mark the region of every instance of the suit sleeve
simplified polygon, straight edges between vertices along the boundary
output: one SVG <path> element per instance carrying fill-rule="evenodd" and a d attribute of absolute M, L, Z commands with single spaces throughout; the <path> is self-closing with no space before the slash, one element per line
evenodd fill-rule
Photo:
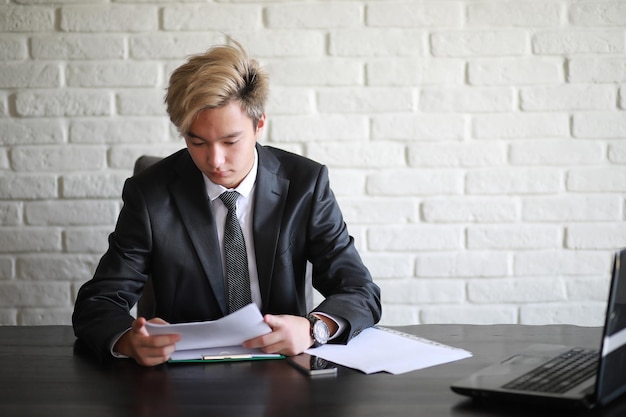
<path fill-rule="evenodd" d="M 346 343 L 364 329 L 370 327 L 379 321 L 382 313 L 379 288 L 373 281 L 370 273 L 362 261 L 355 247 L 353 238 L 349 234 L 338 204 L 330 188 L 327 168 L 322 165 L 315 188 L 308 230 L 309 241 L 308 256 L 313 266 L 313 285 L 326 299 L 314 310 L 344 319 L 348 324 L 348 329 L 332 342 Z"/>
<path fill-rule="evenodd" d="M 119 216 L 115 230 L 109 237 L 109 248 L 101 259 L 92 279 L 83 285 L 78 293 L 72 318 L 75 335 L 100 357 L 110 356 L 110 344 L 117 335 L 129 328 L 134 319 L 130 314 L 130 310 L 138 300 L 148 276 L 147 266 L 151 249 L 150 238 L 149 216 L 140 190 L 128 179 L 125 184 L 122 197 L 124 204 Z"/>

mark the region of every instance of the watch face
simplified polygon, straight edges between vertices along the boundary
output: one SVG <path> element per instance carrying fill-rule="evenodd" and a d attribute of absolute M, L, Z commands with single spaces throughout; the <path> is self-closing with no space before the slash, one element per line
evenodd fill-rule
<path fill-rule="evenodd" d="M 330 334 L 328 327 L 322 320 L 317 320 L 314 325 L 313 328 L 314 339 L 319 343 L 323 344 L 327 342 L 329 338 Z"/>

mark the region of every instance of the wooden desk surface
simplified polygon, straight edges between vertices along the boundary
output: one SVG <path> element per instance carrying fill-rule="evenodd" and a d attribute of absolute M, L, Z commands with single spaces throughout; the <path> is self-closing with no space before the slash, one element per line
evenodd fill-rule
<path fill-rule="evenodd" d="M 559 415 L 572 416 L 573 412 L 559 413 L 552 410 L 476 403 L 450 391 L 449 384 L 497 359 L 503 358 L 536 342 L 597 347 L 601 329 L 572 326 L 470 325 L 422 325 L 397 328 L 419 336 L 469 350 L 475 354 L 473 358 L 400 375 L 381 374 L 365 375 L 357 371 L 340 367 L 337 377 L 313 379 L 305 377 L 283 361 L 244 362 L 225 364 L 168 364 L 153 368 L 143 368 L 128 360 L 114 360 L 104 365 L 95 362 L 76 342 L 70 326 L 0 327 L 0 417 L 24 416 L 87 417 L 110 416 L 201 416 L 205 417 L 288 416 L 298 417 L 371 416 L 382 417 L 405 416 L 552 416 Z M 626 415 L 626 400 L 622 399 L 608 409 L 585 412 L 580 415 L 617 417 Z"/>

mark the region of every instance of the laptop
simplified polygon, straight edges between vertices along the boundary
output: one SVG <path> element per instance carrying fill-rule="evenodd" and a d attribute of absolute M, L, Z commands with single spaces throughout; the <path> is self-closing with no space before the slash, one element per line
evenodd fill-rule
<path fill-rule="evenodd" d="M 626 249 L 622 249 L 614 255 L 610 288 L 602 339 L 599 349 L 594 350 L 585 348 L 543 344 L 531 346 L 519 353 L 503 360 L 451 385 L 452 391 L 478 399 L 493 399 L 567 408 L 592 408 L 598 406 L 605 406 L 626 392 Z M 556 374 L 562 381 L 555 381 L 547 374 Z"/>

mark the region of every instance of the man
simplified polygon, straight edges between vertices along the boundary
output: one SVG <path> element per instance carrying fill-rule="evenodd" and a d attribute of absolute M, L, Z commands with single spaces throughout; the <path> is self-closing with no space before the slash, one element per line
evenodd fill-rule
<path fill-rule="evenodd" d="M 92 279 L 81 287 L 75 305 L 73 320 L 75 334 L 102 357 L 113 356 L 130 357 L 146 367 L 167 361 L 179 339 L 179 335 L 148 336 L 145 317 L 134 318 L 128 313 L 141 295 L 149 277 L 153 286 L 155 301 L 155 322 L 183 322 L 215 320 L 239 308 L 231 305 L 235 298 L 258 304 L 272 332 L 244 342 L 246 348 L 258 348 L 268 353 L 299 354 L 313 345 L 327 342 L 346 343 L 363 329 L 375 324 L 381 316 L 380 292 L 357 253 L 329 184 L 326 167 L 303 157 L 256 143 L 266 125 L 265 105 L 269 88 L 268 76 L 255 60 L 249 59 L 241 46 L 215 46 L 204 54 L 193 56 L 172 74 L 166 96 L 167 111 L 186 143 L 186 147 L 126 181 L 123 192 L 124 203 L 115 229 L 109 238 L 109 249 L 103 256 Z M 313 265 L 313 286 L 326 298 L 312 312 L 306 311 L 305 274 L 307 261 Z"/>

